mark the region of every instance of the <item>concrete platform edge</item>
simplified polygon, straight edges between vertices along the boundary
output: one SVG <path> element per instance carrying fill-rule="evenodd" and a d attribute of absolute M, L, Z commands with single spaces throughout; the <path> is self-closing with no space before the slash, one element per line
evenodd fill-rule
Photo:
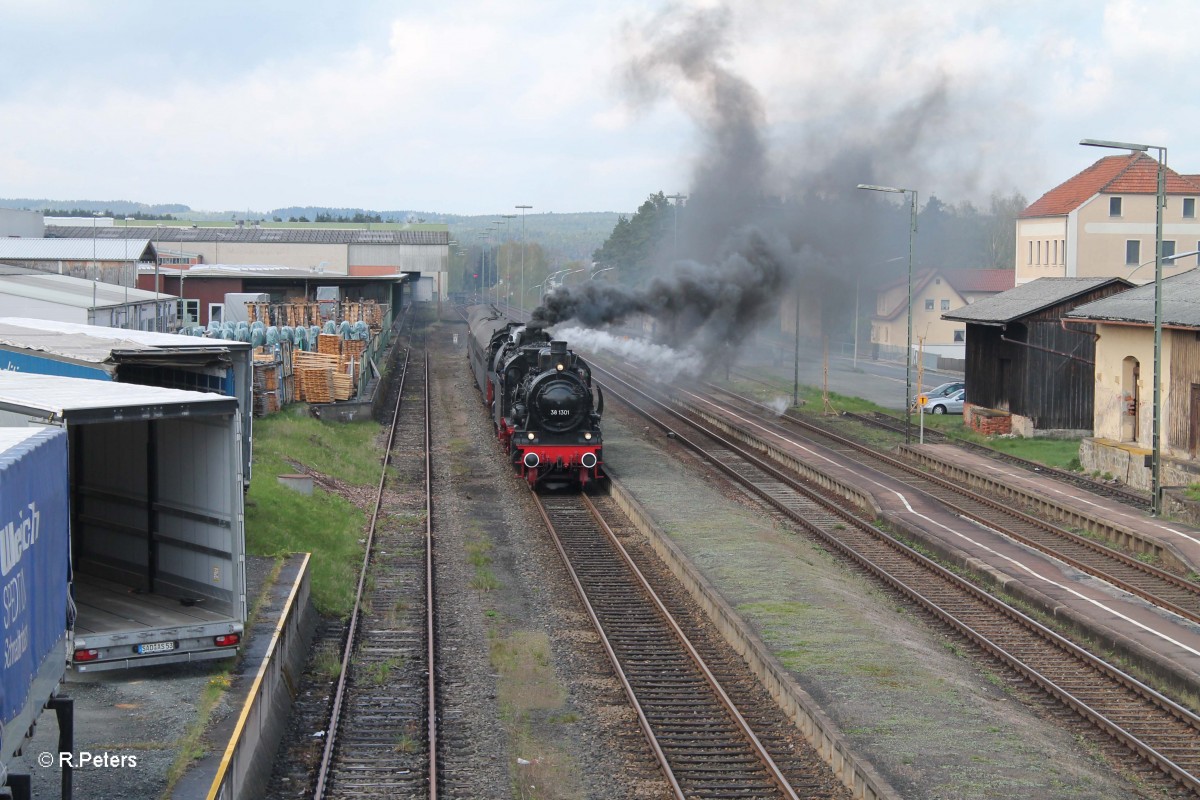
<path fill-rule="evenodd" d="M 610 469 L 609 493 L 693 597 L 700 604 L 728 642 L 744 659 L 778 703 L 854 795 L 862 800 L 898 800 L 902 796 L 872 766 L 859 758 L 836 725 L 772 654 L 769 649 L 661 529 L 646 510 L 624 488 Z"/>
<path fill-rule="evenodd" d="M 310 601 L 310 553 L 292 555 L 283 574 L 294 573 L 290 580 L 280 580 L 272 588 L 272 605 L 279 611 L 256 623 L 247 657 L 259 659 L 259 665 L 248 687 L 224 749 L 201 761 L 181 780 L 172 796 L 181 800 L 239 800 L 261 796 L 270 777 L 277 749 L 286 724 L 317 620 L 316 611 Z"/>

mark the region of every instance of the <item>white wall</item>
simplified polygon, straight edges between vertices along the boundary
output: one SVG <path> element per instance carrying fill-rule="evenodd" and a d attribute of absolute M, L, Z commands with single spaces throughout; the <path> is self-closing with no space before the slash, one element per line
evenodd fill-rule
<path fill-rule="evenodd" d="M 8 294 L 0 293 L 0 316 L 15 316 L 85 324 L 89 323 L 87 309 L 69 306 L 56 303 Z"/>
<path fill-rule="evenodd" d="M 0 209 L 0 237 L 18 237 L 43 238 L 45 226 L 41 212 L 10 209 Z"/>

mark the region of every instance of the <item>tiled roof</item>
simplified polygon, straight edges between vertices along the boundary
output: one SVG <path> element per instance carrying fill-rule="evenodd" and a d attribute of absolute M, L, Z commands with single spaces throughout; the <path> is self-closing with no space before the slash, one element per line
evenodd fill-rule
<path fill-rule="evenodd" d="M 1079 306 L 1065 316 L 1100 321 L 1115 321 L 1154 325 L 1154 283 L 1152 282 L 1108 297 Z M 1162 281 L 1162 325 L 1171 327 L 1200 328 L 1200 269 L 1193 268 Z"/>
<path fill-rule="evenodd" d="M 1020 213 L 1019 218 L 1030 218 L 1065 215 L 1078 208 L 1088 199 L 1099 193 L 1122 194 L 1154 194 L 1157 190 L 1158 161 L 1142 151 L 1129 154 L 1105 157 L 1045 194 Z M 1200 195 L 1200 181 L 1173 171 L 1168 167 L 1166 171 L 1166 194 L 1187 195 Z"/>
<path fill-rule="evenodd" d="M 1123 279 L 1114 277 L 1072 278 L 1047 278 L 1038 279 L 980 300 L 955 311 L 941 315 L 943 319 L 983 324 L 1004 324 L 1065 302 L 1112 283 L 1128 286 L 1133 285 Z"/>
<path fill-rule="evenodd" d="M 929 283 L 939 276 L 945 279 L 948 285 L 958 293 L 1002 292 L 1012 288 L 1015 284 L 1015 271 L 1007 269 L 923 269 L 913 273 L 913 293 L 914 297 L 920 294 Z M 873 318 L 881 320 L 896 319 L 906 308 L 906 298 L 902 298 L 893 308 L 885 314 L 876 314 Z M 881 287 L 879 291 L 884 292 L 897 287 L 907 285 L 907 275 Z"/>
<path fill-rule="evenodd" d="M 1015 271 L 1011 269 L 945 269 L 940 272 L 957 292 L 1001 292 L 1011 289 L 1015 286 Z"/>

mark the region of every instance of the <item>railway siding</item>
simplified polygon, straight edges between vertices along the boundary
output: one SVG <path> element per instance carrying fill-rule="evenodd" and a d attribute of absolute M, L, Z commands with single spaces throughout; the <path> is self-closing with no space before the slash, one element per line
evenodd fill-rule
<path fill-rule="evenodd" d="M 1103 506 L 1095 506 L 1095 512 L 1069 503 L 1061 492 L 1052 497 L 1047 493 L 1040 494 L 1007 474 L 1002 477 L 987 474 L 975 464 L 977 458 L 965 453 L 956 453 L 953 460 L 938 454 L 939 447 L 934 445 L 903 446 L 899 449 L 903 454 L 939 474 L 981 490 L 1003 496 L 1035 509 L 1040 514 L 1068 526 L 1084 530 L 1113 546 L 1146 556 L 1174 571 L 1200 573 L 1200 547 L 1193 548 L 1191 552 L 1166 539 L 1155 538 L 1117 519 Z"/>
<path fill-rule="evenodd" d="M 917 542 L 944 562 L 969 571 L 985 588 L 1017 599 L 1036 611 L 1059 621 L 1070 634 L 1086 642 L 1097 652 L 1111 651 L 1138 670 L 1141 675 L 1181 697 L 1193 697 L 1200 682 L 1200 674 L 1177 661 L 1170 659 L 1112 628 L 1102 625 L 1040 591 L 1029 583 L 1005 574 L 954 546 L 917 524 L 909 516 L 882 510 L 872 497 L 871 504 L 877 519 L 884 521 L 895 531 Z M 1037 498 L 1032 492 L 1011 490 L 1019 482 L 1011 479 L 1003 483 L 929 451 L 939 446 L 926 445 L 921 448 L 901 446 L 905 454 L 920 458 L 921 464 L 951 479 L 964 481 L 973 488 L 992 491 L 1007 490 L 1004 494 L 1015 500 L 1036 499 L 1035 505 L 1047 515 L 1069 522 L 1071 508 L 1062 508 L 1045 498 Z M 707 422 L 807 478 L 816 471 L 789 453 L 735 427 L 719 416 L 689 409 Z M 1105 522 L 1097 516 L 1094 524 L 1122 531 L 1121 536 L 1144 544 L 1134 552 L 1156 552 L 1160 543 L 1129 527 Z M 838 493 L 846 498 L 871 493 L 854 485 L 850 484 Z M 827 478 L 822 484 L 843 483 L 835 478 Z M 970 476 L 979 477 L 978 481 L 969 480 Z M 1112 544 L 1121 544 L 1119 536 Z M 963 458 L 976 459 L 968 453 Z"/>
<path fill-rule="evenodd" d="M 806 691 L 840 729 L 855 751 L 905 797 L 1030 796 L 1097 800 L 1133 796 L 1132 787 L 1087 754 L 1053 722 L 1034 718 L 990 676 L 981 676 L 974 664 L 860 575 L 847 569 L 821 546 L 795 534 L 781 519 L 747 503 L 740 490 L 722 491 L 723 476 L 706 481 L 683 462 L 663 458 L 655 447 L 672 442 L 635 421 L 633 431 L 619 414 L 606 414 L 607 462 L 661 530 L 774 655 L 785 674 Z"/>
<path fill-rule="evenodd" d="M 744 659 L 772 696 L 855 796 L 864 800 L 898 800 L 902 797 L 881 774 L 857 754 L 839 728 L 772 654 L 769 648 L 733 609 L 653 520 L 649 514 L 625 487 L 610 467 L 610 495 L 697 603 L 702 607 L 727 641 Z"/>

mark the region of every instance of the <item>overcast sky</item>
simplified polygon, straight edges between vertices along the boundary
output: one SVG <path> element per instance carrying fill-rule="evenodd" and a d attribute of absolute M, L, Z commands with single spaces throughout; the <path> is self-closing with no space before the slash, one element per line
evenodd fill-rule
<path fill-rule="evenodd" d="M 523 202 L 538 212 L 631 211 L 652 191 L 686 192 L 699 147 L 703 100 L 687 82 L 632 100 L 619 77 L 632 56 L 647 45 L 647 26 L 668 4 L 634 0 L 598 3 L 368 0 L 176 3 L 159 0 L 0 0 L 0 197 L 175 202 L 210 211 L 307 205 L 500 214 Z M 872 136 L 936 92 L 943 100 L 918 126 L 896 126 L 896 137 L 921 137 L 889 183 L 912 186 L 950 202 L 1019 190 L 1031 200 L 1106 153 L 1076 144 L 1085 136 L 1166 145 L 1173 169 L 1200 174 L 1200 80 L 1190 34 L 1200 29 L 1200 4 L 1187 0 L 913 0 L 739 0 L 732 4 L 722 63 L 761 95 L 771 160 L 781 174 L 800 175 L 867 131 Z M 688 0 L 676 9 L 715 4 Z"/>

